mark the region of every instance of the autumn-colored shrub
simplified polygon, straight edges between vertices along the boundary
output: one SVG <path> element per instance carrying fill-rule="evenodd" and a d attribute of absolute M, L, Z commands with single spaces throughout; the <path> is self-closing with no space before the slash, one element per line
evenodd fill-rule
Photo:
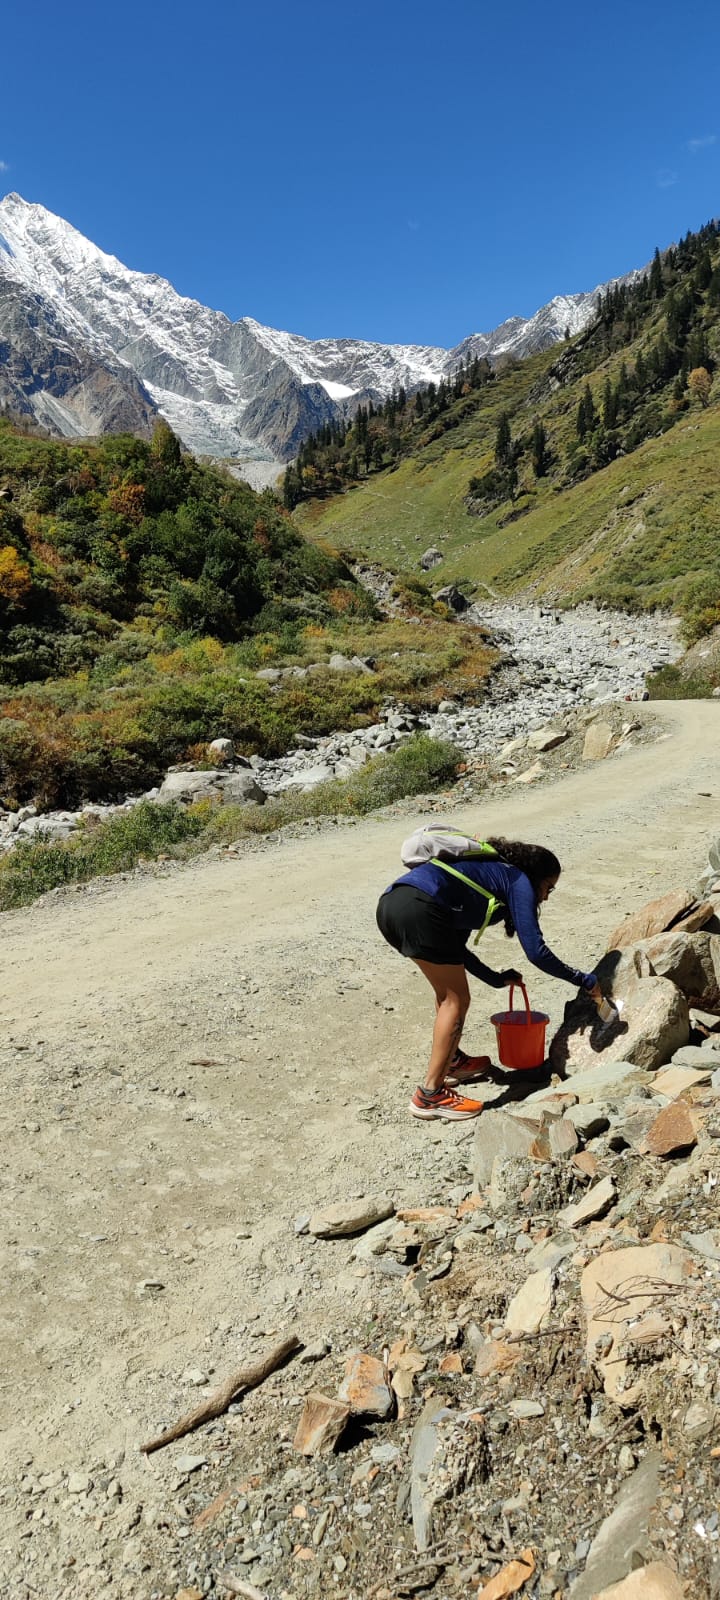
<path fill-rule="evenodd" d="M 30 595 L 32 588 L 32 579 L 29 566 L 19 555 L 17 549 L 11 545 L 0 547 L 0 601 L 11 607 L 21 607 Z"/>

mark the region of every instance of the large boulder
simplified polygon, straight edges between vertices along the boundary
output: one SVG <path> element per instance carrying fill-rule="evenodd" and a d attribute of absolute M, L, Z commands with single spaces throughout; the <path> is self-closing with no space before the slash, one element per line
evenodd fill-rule
<path fill-rule="evenodd" d="M 637 1327 L 646 1312 L 663 1310 L 677 1298 L 672 1291 L 685 1285 L 697 1270 L 689 1253 L 678 1246 L 657 1242 L 647 1246 L 634 1246 L 604 1253 L 594 1258 L 582 1272 L 580 1288 L 586 1321 L 586 1352 L 588 1361 L 596 1365 L 603 1379 L 606 1394 L 621 1407 L 633 1406 L 643 1384 L 634 1380 L 630 1365 L 629 1328 L 636 1328 L 636 1340 L 641 1339 Z"/>
<path fill-rule="evenodd" d="M 464 594 L 460 591 L 456 585 L 451 583 L 437 591 L 433 598 L 440 601 L 457 614 L 464 612 L 469 608 L 470 602 Z"/>
<path fill-rule="evenodd" d="M 710 902 L 699 903 L 692 891 L 680 888 L 669 892 L 660 898 L 650 902 L 627 918 L 613 932 L 608 941 L 607 950 L 621 949 L 673 928 L 682 926 L 686 932 L 700 927 L 713 916 L 714 908 Z"/>
<path fill-rule="evenodd" d="M 312 789 L 323 783 L 331 781 L 335 775 L 334 767 L 328 763 L 320 762 L 289 775 L 276 785 L 277 792 L 288 790 L 307 791 Z"/>
<path fill-rule="evenodd" d="M 218 770 L 183 770 L 168 772 L 157 794 L 157 803 L 166 803 L 172 801 L 192 801 L 215 796 L 218 791 L 218 784 L 226 775 Z"/>
<path fill-rule="evenodd" d="M 708 1012 L 716 1014 L 720 1011 L 720 936 L 707 930 L 688 932 L 676 926 L 667 932 L 659 933 L 622 948 L 609 950 L 596 965 L 596 971 L 604 993 L 612 996 L 616 1003 L 628 1001 L 637 987 L 639 978 L 662 977 L 675 984 L 693 1004 Z"/>
<path fill-rule="evenodd" d="M 674 984 L 663 978 L 647 977 L 636 980 L 626 1000 L 618 1022 L 610 1027 L 602 1027 L 595 1005 L 583 995 L 566 1004 L 563 1024 L 550 1043 L 549 1058 L 554 1069 L 566 1075 L 580 1074 L 596 1066 L 599 1056 L 609 1061 L 621 1059 L 651 1071 L 669 1062 L 676 1050 L 687 1043 L 689 1036 L 689 1010 L 686 998 Z"/>
<path fill-rule="evenodd" d="M 668 979 L 681 989 L 687 998 L 701 1004 L 702 1008 L 714 1012 L 720 1009 L 720 936 L 700 931 L 689 933 L 674 930 L 642 941 L 640 948 L 645 952 L 655 974 Z"/>
<path fill-rule="evenodd" d="M 177 770 L 168 772 L 156 796 L 157 803 L 165 804 L 172 801 L 191 802 L 208 798 L 238 803 L 252 803 L 263 804 L 267 797 L 266 793 L 257 782 L 251 770 L 247 769 L 231 772 L 219 769 L 206 770 Z"/>
<path fill-rule="evenodd" d="M 223 799 L 226 803 L 240 804 L 264 804 L 267 797 L 266 791 L 259 785 L 251 770 L 242 769 L 227 774 L 224 778 L 220 788 Z"/>
<path fill-rule="evenodd" d="M 227 737 L 219 737 L 209 742 L 208 746 L 208 750 L 221 766 L 235 760 L 235 753 L 233 741 Z M 248 764 L 242 758 L 238 758 L 244 766 Z"/>

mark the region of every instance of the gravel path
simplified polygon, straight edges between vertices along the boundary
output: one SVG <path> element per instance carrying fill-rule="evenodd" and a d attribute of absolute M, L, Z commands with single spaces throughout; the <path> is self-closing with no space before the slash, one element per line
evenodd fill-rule
<path fill-rule="evenodd" d="M 420 974 L 381 943 L 372 917 L 377 894 L 395 873 L 408 818 L 383 817 L 266 843 L 246 853 L 94 884 L 3 917 L 3 1333 L 10 1381 L 2 1388 L 2 1540 L 9 1595 L 66 1593 L 50 1576 L 64 1559 L 100 1573 L 109 1595 L 165 1595 L 181 1549 L 173 1544 L 166 1573 L 144 1576 L 127 1544 L 169 1487 L 171 1462 L 146 1463 L 136 1452 L 140 1440 L 194 1399 L 188 1369 L 227 1373 L 258 1337 L 298 1318 L 310 1338 L 331 1323 L 353 1337 L 367 1316 L 366 1289 L 294 1236 L 293 1217 L 322 1203 L 385 1189 L 399 1202 L 423 1203 L 442 1178 L 463 1176 L 468 1129 L 414 1123 L 405 1108 L 427 1050 L 432 1011 Z M 696 877 L 718 825 L 720 705 L 691 701 L 636 709 L 642 719 L 662 718 L 666 736 L 533 792 L 505 792 L 452 814 L 454 824 L 544 840 L 557 850 L 567 870 L 544 920 L 550 945 L 589 970 L 611 926 L 653 894 Z M 99 1519 L 59 1490 L 60 1506 L 37 1514 L 19 1490 L 23 1476 L 74 1472 L 121 1484 L 121 1494 Z M 478 988 L 466 1038 L 472 1050 L 492 1046 L 488 993 Z M 531 997 L 559 1022 L 568 990 L 534 972 Z M 492 932 L 486 959 L 507 964 L 505 940 Z M 27 1591 L 21 1575 L 34 1567 L 37 1587 Z"/>

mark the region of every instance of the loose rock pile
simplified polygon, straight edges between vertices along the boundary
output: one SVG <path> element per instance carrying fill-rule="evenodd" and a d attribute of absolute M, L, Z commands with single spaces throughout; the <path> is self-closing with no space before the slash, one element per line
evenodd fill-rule
<path fill-rule="evenodd" d="M 17 1527 L 32 1518 L 34 1550 L 55 1548 L 58 1524 L 75 1530 L 71 1556 L 63 1533 L 52 1594 L 133 1596 L 133 1600 L 200 1600 L 204 1594 L 387 1600 L 426 1592 L 436 1599 L 507 1600 L 710 1600 L 720 1592 L 720 1236 L 716 1199 L 720 1175 L 720 839 L 695 891 L 670 891 L 613 932 L 597 970 L 622 1008 L 619 1023 L 603 1033 L 584 999 L 570 1001 L 546 1066 L 533 1075 L 495 1070 L 481 1090 L 487 1109 L 475 1125 L 427 1129 L 426 1190 L 412 1206 L 384 1194 L 346 1197 L 288 1223 L 288 1254 L 327 1287 L 327 1320 L 304 1331 L 301 1356 L 190 1439 L 155 1456 L 144 1490 L 132 1457 L 98 1461 L 37 1477 L 30 1466 L 9 1509 Z M 15 1570 L 13 1600 L 38 1592 Z M 185 1384 L 204 1386 L 208 1373 L 191 1369 Z M 259 1324 L 268 1339 L 280 1337 L 277 1323 Z M 91 1536 L 96 1542 L 92 1562 L 81 1554 Z M 355 1309 L 366 1288 L 367 1322 Z"/>

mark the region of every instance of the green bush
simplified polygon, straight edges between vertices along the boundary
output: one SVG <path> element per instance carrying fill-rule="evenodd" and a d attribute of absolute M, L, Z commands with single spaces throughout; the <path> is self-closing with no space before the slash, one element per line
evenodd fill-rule
<path fill-rule="evenodd" d="M 651 700 L 680 700 L 711 697 L 717 684 L 717 679 L 699 674 L 683 675 L 676 666 L 668 665 L 660 669 L 647 678 L 646 685 Z"/>
<path fill-rule="evenodd" d="M 186 809 L 176 803 L 159 806 L 144 800 L 128 813 L 118 815 L 103 823 L 83 826 L 76 835 L 63 842 L 53 842 L 36 838 L 21 841 L 0 861 L 0 910 L 6 910 L 26 904 L 48 891 L 67 884 L 84 882 L 99 875 L 110 875 L 132 869 L 141 858 L 152 859 L 183 842 L 197 837 L 206 825 L 207 815 L 202 807 Z"/>

